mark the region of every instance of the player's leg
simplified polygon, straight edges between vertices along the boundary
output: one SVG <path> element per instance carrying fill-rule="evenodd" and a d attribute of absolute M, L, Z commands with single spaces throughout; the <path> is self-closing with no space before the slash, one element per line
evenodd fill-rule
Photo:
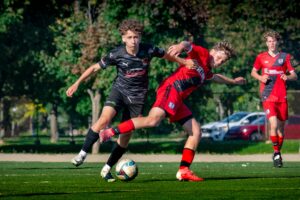
<path fill-rule="evenodd" d="M 99 131 L 107 127 L 111 120 L 116 114 L 116 110 L 112 107 L 108 106 L 104 106 L 101 115 L 97 121 L 97 122 L 92 125 L 92 126 L 88 131 L 83 145 L 81 150 L 78 155 L 73 158 L 71 162 L 73 163 L 73 165 L 77 166 L 81 165 L 84 161 L 93 144 L 99 139 Z"/>
<path fill-rule="evenodd" d="M 265 111 L 269 126 L 268 125 L 270 139 L 273 145 L 273 163 L 274 167 L 281 167 L 282 165 L 282 161 L 280 152 L 278 136 L 277 132 L 278 126 L 278 122 L 277 118 L 278 114 L 276 106 L 276 103 L 272 102 L 265 102 L 263 103 L 264 111 Z"/>
<path fill-rule="evenodd" d="M 131 133 L 130 132 L 136 129 L 155 127 L 159 125 L 162 120 L 166 117 L 166 114 L 164 110 L 158 107 L 153 107 L 150 111 L 148 115 L 149 116 L 143 117 L 133 118 L 122 123 L 117 126 L 112 128 L 106 129 L 100 132 L 100 140 L 101 142 L 105 142 L 109 139 L 115 135 Z"/>
<path fill-rule="evenodd" d="M 277 133 L 278 147 L 278 152 L 275 156 L 274 154 L 274 158 L 276 158 L 276 164 L 274 160 L 274 166 L 277 167 L 281 167 L 283 166 L 281 150 L 283 144 L 284 138 L 284 130 L 285 122 L 288 118 L 288 106 L 286 102 L 282 102 L 284 103 L 278 103 L 276 104 L 277 118 L 277 130 L 276 135 Z"/>
<path fill-rule="evenodd" d="M 132 133 L 127 133 L 129 134 L 120 135 L 116 142 L 110 155 L 106 163 L 103 167 L 100 174 L 102 178 L 108 182 L 114 182 L 115 180 L 111 173 L 111 169 L 118 161 L 123 155 L 127 150 L 128 144 L 131 137 Z M 126 121 L 132 117 L 142 116 L 141 115 L 143 111 L 144 104 L 133 104 L 126 102 L 126 106 L 123 111 L 122 121 Z M 126 99 L 123 100 L 126 101 Z"/>
<path fill-rule="evenodd" d="M 86 157 L 87 153 L 88 152 L 89 152 L 92 146 L 99 138 L 99 134 L 100 130 L 107 128 L 107 127 L 110 123 L 113 117 L 116 115 L 123 105 L 123 101 L 122 103 L 123 98 L 121 93 L 116 89 L 112 88 L 112 89 L 109 96 L 106 101 L 99 119 L 92 126 L 89 130 L 87 134 L 86 138 L 81 151 L 80 152 L 76 157 L 72 159 L 72 163 L 76 166 L 77 166 L 81 165 Z"/>
<path fill-rule="evenodd" d="M 181 181 L 203 181 L 204 179 L 197 176 L 190 170 L 190 167 L 193 161 L 195 154 L 195 152 L 200 141 L 201 137 L 201 133 L 200 124 L 194 119 L 196 118 L 192 118 L 187 121 L 183 126 L 185 130 L 186 131 L 187 131 L 189 135 L 184 147 L 182 154 L 182 157 L 179 169 L 176 175 L 177 179 Z"/>

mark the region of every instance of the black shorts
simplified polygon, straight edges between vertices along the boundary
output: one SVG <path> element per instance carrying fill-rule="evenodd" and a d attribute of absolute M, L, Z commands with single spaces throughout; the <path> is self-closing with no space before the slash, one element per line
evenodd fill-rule
<path fill-rule="evenodd" d="M 141 100 L 141 99 L 138 100 L 130 98 L 121 93 L 118 89 L 112 88 L 111 92 L 104 105 L 104 106 L 108 106 L 113 107 L 116 111 L 118 113 L 123 109 L 122 121 L 125 121 L 135 117 L 141 116 L 143 111 L 144 105 L 144 99 Z"/>

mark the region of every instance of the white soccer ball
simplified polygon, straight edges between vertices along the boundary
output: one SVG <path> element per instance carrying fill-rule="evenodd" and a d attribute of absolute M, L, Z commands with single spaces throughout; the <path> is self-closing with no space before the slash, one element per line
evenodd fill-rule
<path fill-rule="evenodd" d="M 129 159 L 123 159 L 119 161 L 116 166 L 116 175 L 118 178 L 119 179 L 123 181 L 129 181 L 134 179 L 138 174 L 138 168 L 136 164 L 133 160 Z"/>

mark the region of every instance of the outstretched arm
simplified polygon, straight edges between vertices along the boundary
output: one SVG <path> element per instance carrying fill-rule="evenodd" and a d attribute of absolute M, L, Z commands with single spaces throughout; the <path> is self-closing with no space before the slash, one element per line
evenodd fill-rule
<path fill-rule="evenodd" d="M 226 84 L 231 84 L 242 85 L 246 83 L 246 81 L 243 77 L 239 77 L 232 79 L 223 75 L 219 74 L 214 74 L 213 78 L 211 80 L 217 83 Z"/>
<path fill-rule="evenodd" d="M 94 64 L 84 71 L 82 75 L 78 78 L 76 82 L 67 89 L 66 94 L 68 97 L 72 97 L 73 94 L 77 91 L 78 87 L 82 81 L 84 81 L 86 79 L 92 74 L 96 72 L 101 68 L 99 64 L 97 63 L 95 64 Z"/>

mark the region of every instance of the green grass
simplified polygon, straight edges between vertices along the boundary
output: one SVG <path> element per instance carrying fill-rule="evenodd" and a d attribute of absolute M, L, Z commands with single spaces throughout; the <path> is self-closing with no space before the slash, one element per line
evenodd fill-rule
<path fill-rule="evenodd" d="M 0 152 L 7 153 L 55 153 L 75 153 L 79 152 L 82 146 L 84 137 L 75 137 L 75 144 L 70 144 L 69 138 L 61 138 L 57 144 L 51 144 L 48 137 L 44 137 L 40 138 L 41 144 L 37 145 L 34 144 L 35 138 L 31 137 L 21 137 L 17 138 L 13 138 L 5 139 L 5 144 L 0 146 Z M 202 140 L 197 150 L 198 152 L 207 153 L 214 153 L 218 154 L 222 153 L 233 154 L 249 154 L 268 153 L 272 153 L 272 144 L 263 142 L 235 141 L 211 142 L 213 141 Z M 151 138 L 148 140 L 141 140 L 135 139 L 131 140 L 128 151 L 132 153 L 166 153 L 170 154 L 181 153 L 185 140 L 184 138 L 173 139 L 167 138 Z M 282 151 L 284 153 L 298 153 L 300 148 L 300 140 L 285 140 Z M 114 145 L 110 142 L 102 144 L 99 151 L 109 153 Z"/>
<path fill-rule="evenodd" d="M 172 199 L 247 199 L 300 199 L 300 162 L 286 162 L 283 168 L 278 169 L 272 167 L 272 163 L 195 163 L 191 166 L 195 173 L 205 178 L 205 181 L 196 183 L 188 182 L 180 182 L 176 181 L 175 176 L 179 163 L 138 163 L 139 169 L 139 174 L 136 179 L 130 182 L 124 182 L 118 181 L 114 183 L 107 183 L 99 179 L 99 170 L 103 163 L 99 164 L 93 163 L 85 163 L 81 168 L 74 168 L 68 163 L 8 162 L 0 162 L 0 199 L 65 199 L 80 200 L 84 199 L 88 200 L 93 199 Z"/>

